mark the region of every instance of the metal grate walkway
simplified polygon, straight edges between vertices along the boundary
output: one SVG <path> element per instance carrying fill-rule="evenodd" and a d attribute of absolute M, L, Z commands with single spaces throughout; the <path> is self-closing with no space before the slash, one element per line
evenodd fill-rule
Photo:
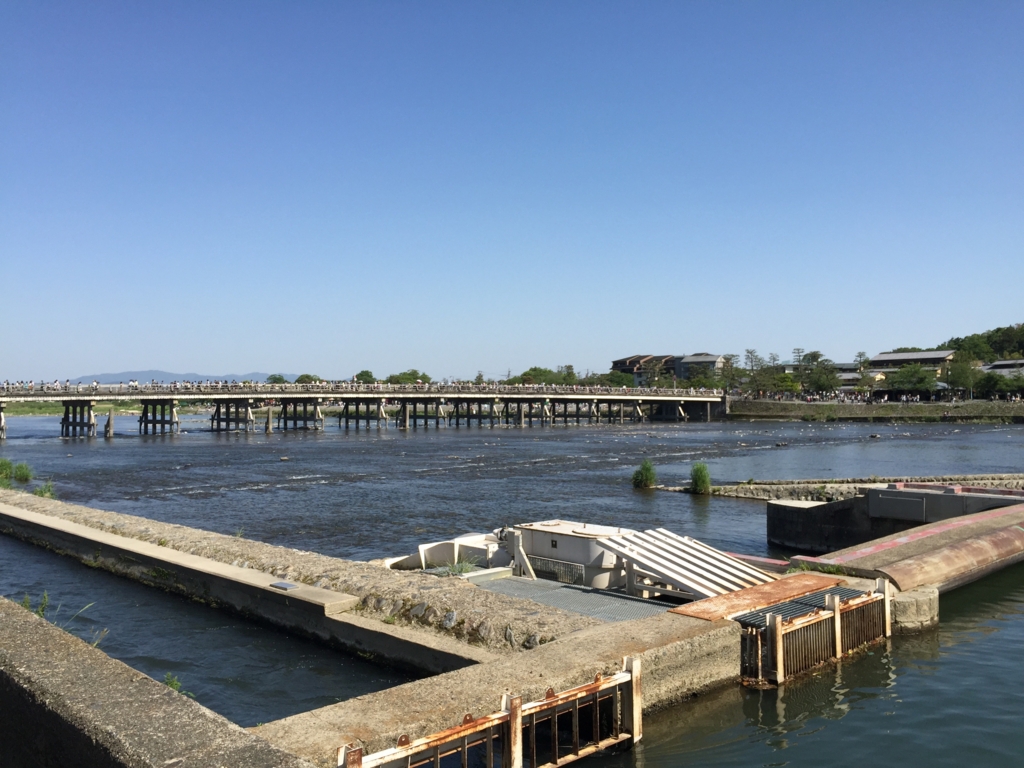
<path fill-rule="evenodd" d="M 480 583 L 479 587 L 515 597 L 526 598 L 538 603 L 592 617 L 608 622 L 617 622 L 644 618 L 662 613 L 675 606 L 604 590 L 540 579 L 534 580 L 516 577 L 512 577 Z"/>

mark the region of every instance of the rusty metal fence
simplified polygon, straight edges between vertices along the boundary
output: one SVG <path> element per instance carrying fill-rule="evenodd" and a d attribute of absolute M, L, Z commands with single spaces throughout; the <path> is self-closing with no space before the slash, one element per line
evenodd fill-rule
<path fill-rule="evenodd" d="M 891 636 L 890 598 L 888 581 L 878 578 L 874 590 L 867 592 L 847 587 L 836 587 L 755 611 L 731 617 L 743 627 L 741 635 L 741 673 L 744 679 L 757 683 L 768 681 L 778 683 L 828 661 L 838 659 L 863 645 Z"/>
<path fill-rule="evenodd" d="M 523 704 L 521 697 L 504 695 L 500 711 L 480 718 L 467 714 L 460 725 L 414 741 L 402 735 L 396 747 L 367 755 L 355 744 L 345 745 L 338 750 L 338 765 L 347 768 L 541 768 L 564 765 L 599 751 L 621 744 L 638 742 L 642 735 L 642 708 L 640 660 L 629 656 L 624 660 L 623 671 L 608 677 L 597 675 L 594 682 L 558 693 L 549 688 L 544 699 Z"/>

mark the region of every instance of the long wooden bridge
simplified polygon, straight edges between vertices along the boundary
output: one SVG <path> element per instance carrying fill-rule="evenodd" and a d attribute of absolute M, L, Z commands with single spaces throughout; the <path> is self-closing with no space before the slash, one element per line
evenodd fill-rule
<path fill-rule="evenodd" d="M 69 437 L 97 435 L 96 410 L 105 403 L 138 402 L 142 410 L 137 422 L 140 434 L 176 432 L 179 427 L 178 404 L 208 405 L 214 408 L 209 420 L 213 431 L 253 431 L 258 428 L 256 410 L 267 409 L 263 429 L 272 431 L 275 420 L 278 429 L 324 429 L 328 407 L 342 428 L 383 428 L 393 422 L 400 429 L 452 426 L 517 426 L 616 423 L 652 421 L 706 421 L 728 414 L 728 399 L 722 390 L 581 387 L 464 385 L 366 385 L 326 382 L 302 385 L 177 384 L 169 386 L 81 385 L 53 385 L 30 390 L 23 387 L 7 387 L 0 392 L 0 439 L 6 438 L 5 406 L 10 403 L 33 402 L 60 402 L 64 408 L 60 435 Z M 108 414 L 105 436 L 113 437 L 113 416 Z"/>

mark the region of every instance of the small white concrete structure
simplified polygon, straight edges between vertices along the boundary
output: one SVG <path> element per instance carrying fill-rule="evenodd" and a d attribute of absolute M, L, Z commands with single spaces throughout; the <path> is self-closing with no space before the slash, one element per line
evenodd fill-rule
<path fill-rule="evenodd" d="M 625 584 L 625 573 L 616 556 L 598 543 L 599 539 L 636 533 L 632 529 L 575 522 L 557 519 L 517 525 L 513 527 L 522 533 L 524 549 L 535 571 L 542 577 L 555 577 L 560 581 L 571 583 L 580 583 L 584 586 L 606 589 L 621 587 Z"/>

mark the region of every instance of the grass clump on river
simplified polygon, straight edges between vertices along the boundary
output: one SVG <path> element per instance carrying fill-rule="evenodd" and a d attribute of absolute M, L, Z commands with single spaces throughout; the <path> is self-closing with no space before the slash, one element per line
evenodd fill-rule
<path fill-rule="evenodd" d="M 653 487 L 656 482 L 656 473 L 653 465 L 649 460 L 645 459 L 637 470 L 633 473 L 631 482 L 635 489 L 648 489 Z"/>
<path fill-rule="evenodd" d="M 21 484 L 27 484 L 32 481 L 34 474 L 30 466 L 23 462 L 16 464 L 5 458 L 0 458 L 0 489 L 10 490 L 14 487 L 11 480 Z M 53 483 L 48 480 L 31 491 L 34 495 L 45 498 L 56 498 Z"/>
<path fill-rule="evenodd" d="M 691 469 L 691 480 L 690 491 L 695 494 L 706 495 L 710 494 L 711 490 L 711 479 L 707 464 L 700 462 L 693 465 Z"/>

